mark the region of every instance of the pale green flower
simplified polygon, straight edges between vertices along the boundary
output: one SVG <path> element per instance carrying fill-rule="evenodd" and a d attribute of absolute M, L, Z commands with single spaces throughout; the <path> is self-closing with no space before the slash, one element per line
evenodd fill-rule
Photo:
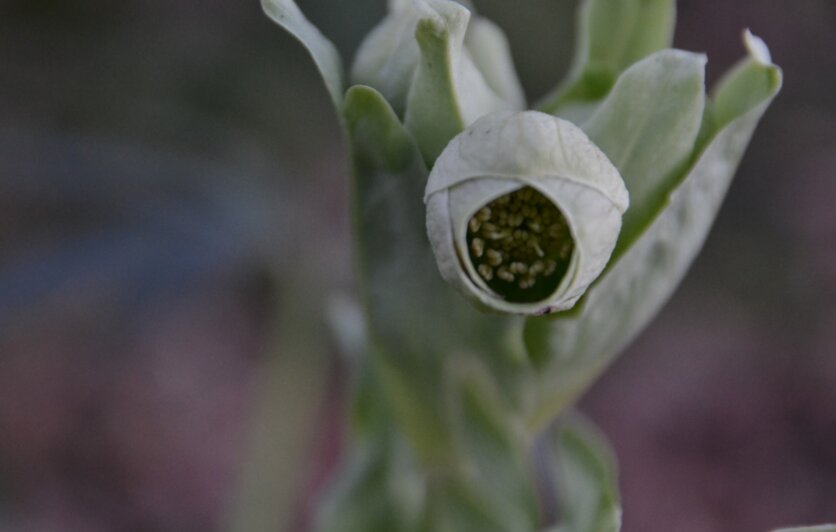
<path fill-rule="evenodd" d="M 449 31 L 454 70 L 453 81 L 459 91 L 465 91 L 466 95 L 460 99 L 466 123 L 470 123 L 491 110 L 521 109 L 526 105 L 523 92 L 515 72 L 507 42 L 501 30 L 493 23 L 472 13 L 465 2 L 454 2 L 447 0 L 425 0 L 405 1 L 390 1 L 389 13 L 365 39 L 359 48 L 351 70 L 352 83 L 371 86 L 378 90 L 399 114 L 404 114 L 415 75 L 421 61 L 421 48 L 415 32 L 421 20 L 438 32 Z"/>
<path fill-rule="evenodd" d="M 426 191 L 428 232 L 442 276 L 468 297 L 493 310 L 522 314 L 540 314 L 571 308 L 606 266 L 618 237 L 622 214 L 628 207 L 628 194 L 617 169 L 578 127 L 567 121 L 539 112 L 489 114 L 453 139 L 436 162 L 430 175 Z"/>

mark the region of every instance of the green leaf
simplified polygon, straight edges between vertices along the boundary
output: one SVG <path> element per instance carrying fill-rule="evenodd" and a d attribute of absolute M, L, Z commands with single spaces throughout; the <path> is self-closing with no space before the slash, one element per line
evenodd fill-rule
<path fill-rule="evenodd" d="M 671 192 L 681 178 L 683 165 L 690 157 L 701 125 L 705 104 L 704 68 L 706 60 L 705 56 L 677 50 L 665 50 L 653 54 L 630 67 L 621 76 L 611 92 L 591 118 L 582 127 L 592 141 L 596 143 L 618 169 L 629 192 L 630 205 L 624 216 L 619 240 L 611 260 L 611 265 L 636 239 L 664 207 Z"/>
<path fill-rule="evenodd" d="M 345 116 L 354 164 L 352 199 L 361 294 L 366 313 L 374 365 L 383 393 L 376 396 L 378 405 L 386 402 L 396 423 L 390 430 L 402 432 L 421 469 L 442 473 L 428 478 L 426 509 L 421 531 L 477 531 L 528 530 L 537 515 L 527 478 L 525 433 L 519 420 L 519 375 L 527 369 L 520 347 L 511 340 L 520 337 L 521 320 L 479 313 L 441 279 L 426 234 L 423 197 L 428 172 L 412 138 L 381 94 L 369 87 L 355 86 L 346 93 Z M 367 417 L 377 415 L 372 394 L 359 392 L 355 413 L 362 427 L 379 427 Z M 394 530 L 384 527 L 368 530 Z"/>
<path fill-rule="evenodd" d="M 618 532 L 621 525 L 621 517 L 615 460 L 602 434 L 589 422 L 575 414 L 558 426 L 554 443 L 554 458 L 549 464 L 549 472 L 556 480 L 556 489 L 558 497 L 559 525 L 555 532 Z"/>
<path fill-rule="evenodd" d="M 764 52 L 757 47 L 766 45 L 747 30 L 744 33 L 744 42 L 751 53 L 741 61 L 720 80 L 713 92 L 706 114 L 703 126 L 701 148 L 715 134 L 741 114 L 749 111 L 763 101 L 774 95 L 776 83 L 780 85 L 780 71 L 769 62 L 768 49 Z"/>
<path fill-rule="evenodd" d="M 413 349 L 429 351 L 432 346 L 418 334 L 403 338 L 413 327 L 407 321 L 415 314 L 410 306 L 425 303 L 426 296 L 420 296 L 430 267 L 423 220 L 422 192 L 427 176 L 427 170 L 410 134 L 405 130 L 389 104 L 377 91 L 369 87 L 355 86 L 347 91 L 344 111 L 351 144 L 354 172 L 352 214 L 357 237 L 356 250 L 358 274 L 363 302 L 369 322 L 371 348 L 382 352 Z M 383 380 L 393 392 L 394 408 L 414 429 L 413 438 L 426 454 L 437 455 L 442 428 L 418 395 L 421 388 L 432 375 L 416 363 L 412 382 L 405 378 L 399 367 L 382 360 L 381 369 Z"/>
<path fill-rule="evenodd" d="M 426 232 L 423 193 L 427 177 L 426 167 L 410 133 L 404 129 L 391 107 L 379 93 L 370 87 L 354 86 L 346 94 L 345 117 L 351 142 L 354 170 L 352 209 L 355 230 L 357 266 L 362 299 L 368 320 L 369 336 L 385 388 L 396 415 L 421 459 L 431 462 L 448 459 L 451 447 L 449 429 L 445 420 L 446 406 L 439 391 L 445 364 L 450 357 L 479 355 L 492 364 L 500 379 L 513 380 L 525 359 L 509 339 L 513 330 L 519 331 L 520 321 L 479 313 L 443 281 L 436 266 Z"/>
<path fill-rule="evenodd" d="M 759 120 L 781 85 L 781 70 L 773 65 L 759 62 L 754 56 L 737 67 L 720 86 L 711 103 L 712 116 L 724 116 L 719 129 L 704 124 L 704 142 L 681 183 L 670 195 L 667 206 L 614 265 L 588 292 L 582 306 L 574 311 L 550 317 L 529 319 L 526 324 L 525 341 L 530 355 L 540 366 L 540 378 L 536 393 L 540 394 L 538 410 L 530 420 L 533 428 L 541 427 L 578 396 L 653 317 L 674 291 L 701 247 L 719 208 L 732 177 Z M 742 75 L 741 69 L 757 69 L 768 82 L 765 86 L 754 86 L 748 91 L 739 86 L 749 77 Z M 722 113 L 716 106 L 722 102 Z"/>
<path fill-rule="evenodd" d="M 405 123 L 414 136 L 426 161 L 431 165 L 451 139 L 481 116 L 495 111 L 515 109 L 514 105 L 505 101 L 494 92 L 464 49 L 464 41 L 470 17 L 470 11 L 458 3 L 448 0 L 420 0 L 415 4 L 422 9 L 422 17 L 417 26 L 415 37 L 421 51 L 421 58 L 407 100 Z"/>
<path fill-rule="evenodd" d="M 351 82 L 373 87 L 385 97 L 399 116 L 404 116 L 408 97 L 416 71 L 423 60 L 416 35 L 416 29 L 421 19 L 430 19 L 440 23 L 450 34 L 446 50 L 436 48 L 430 52 L 437 55 L 439 65 L 449 61 L 449 72 L 435 72 L 434 75 L 449 76 L 453 93 L 463 89 L 467 90 L 466 102 L 459 102 L 457 93 L 452 95 L 457 101 L 444 103 L 466 114 L 462 107 L 479 94 L 490 102 L 500 98 L 508 102 L 511 107 L 522 109 L 525 104 L 522 89 L 516 75 L 508 44 L 501 30 L 489 21 L 474 14 L 469 2 L 444 0 L 390 1 L 389 13 L 365 38 L 357 52 L 351 71 Z M 462 87 L 465 82 L 471 82 L 475 87 Z M 471 77 L 470 81 L 464 80 L 463 75 Z"/>
<path fill-rule="evenodd" d="M 397 429 L 390 406 L 383 398 L 380 375 L 370 352 L 364 317 L 360 308 L 354 301 L 344 297 L 333 299 L 328 310 L 328 317 L 340 349 L 349 360 L 351 411 L 349 430 L 351 443 L 336 475 L 318 506 L 314 530 L 325 532 L 365 532 L 371 530 L 385 530 L 395 532 L 419 532 L 426 509 L 426 475 L 419 469 L 417 461 L 408 443 Z"/>
<path fill-rule="evenodd" d="M 454 55 L 460 53 L 466 28 L 469 18 L 469 12 L 461 6 L 450 4 L 447 10 L 435 18 L 427 18 L 420 21 L 415 35 L 420 47 L 422 57 L 409 94 L 405 122 L 408 128 L 414 135 L 426 160 L 432 164 L 451 138 L 467 127 L 458 100 L 453 62 Z"/>
<path fill-rule="evenodd" d="M 390 432 L 381 432 L 364 438 L 354 444 L 335 482 L 319 505 L 314 529 L 323 532 L 364 532 L 382 530 L 390 532 L 419 532 L 424 518 L 426 479 L 417 467 L 408 445 L 390 428 Z"/>
<path fill-rule="evenodd" d="M 262 0 L 262 7 L 265 12 L 272 20 L 291 34 L 306 47 L 314 61 L 323 79 L 337 110 L 342 108 L 344 86 L 343 81 L 343 70 L 341 60 L 338 52 L 332 43 L 312 24 L 305 17 L 292 0 Z"/>
<path fill-rule="evenodd" d="M 521 424 L 522 418 L 510 406 L 497 388 L 487 366 L 477 357 L 466 359 L 456 356 L 445 366 L 448 411 L 453 427 L 458 457 L 455 470 L 448 473 L 457 476 L 454 484 L 459 492 L 469 500 L 470 513 L 481 517 L 475 521 L 483 523 L 481 530 L 536 531 L 538 523 L 537 498 L 530 478 L 529 443 Z M 486 529 L 484 523 L 494 523 Z"/>
<path fill-rule="evenodd" d="M 457 479 L 445 479 L 431 486 L 431 503 L 428 514 L 426 532 L 536 532 L 536 528 L 529 526 L 521 527 L 517 525 L 507 526 L 508 520 L 498 512 L 496 508 L 491 507 L 489 501 L 482 498 L 477 486 Z"/>
<path fill-rule="evenodd" d="M 672 42 L 675 19 L 675 0 L 585 0 L 579 9 L 578 30 L 575 55 L 568 75 L 561 85 L 538 106 L 540 110 L 557 115 L 578 123 L 594 109 L 594 104 L 605 96 L 622 71 L 637 61 L 656 51 L 670 47 Z"/>

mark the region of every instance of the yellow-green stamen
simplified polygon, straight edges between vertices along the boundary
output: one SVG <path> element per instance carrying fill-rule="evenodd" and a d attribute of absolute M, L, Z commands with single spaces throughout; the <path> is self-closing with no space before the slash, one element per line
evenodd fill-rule
<path fill-rule="evenodd" d="M 469 220 L 467 235 L 469 257 L 480 277 L 492 290 L 511 302 L 535 302 L 544 299 L 555 291 L 568 267 L 574 245 L 566 220 L 558 208 L 540 192 L 530 187 L 523 187 L 491 202 L 477 211 Z"/>

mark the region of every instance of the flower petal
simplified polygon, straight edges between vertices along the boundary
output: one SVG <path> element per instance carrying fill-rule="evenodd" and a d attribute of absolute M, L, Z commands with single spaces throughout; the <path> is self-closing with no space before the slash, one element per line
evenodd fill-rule
<path fill-rule="evenodd" d="M 482 17 L 473 17 L 467 31 L 465 38 L 465 45 L 474 63 L 482 74 L 492 90 L 510 104 L 514 109 L 523 109 L 526 105 L 524 93 L 517 74 L 507 39 L 502 31 L 496 24 Z"/>
<path fill-rule="evenodd" d="M 481 116 L 495 111 L 515 109 L 514 104 L 506 101 L 493 91 L 470 57 L 464 46 L 464 40 L 471 14 L 467 8 L 450 0 L 416 0 L 416 5 L 422 13 L 415 35 L 422 54 L 407 100 L 405 124 L 415 137 L 427 162 L 431 165 L 453 137 Z"/>
<path fill-rule="evenodd" d="M 438 159 L 430 175 L 425 194 L 428 233 L 442 276 L 471 299 L 496 311 L 521 314 L 537 314 L 570 308 L 606 266 L 621 227 L 621 216 L 628 204 L 627 192 L 617 170 L 576 125 L 543 113 L 531 111 L 519 113 L 498 113 L 484 117 L 453 139 Z M 506 201 L 492 207 L 499 217 L 503 216 L 494 229 L 489 207 L 480 222 L 474 219 L 476 213 L 500 198 Z M 538 221 L 542 217 L 556 233 L 550 238 Z M 517 285 L 524 293 L 512 293 L 518 289 L 504 284 L 495 278 Z M 523 277 L 515 278 L 507 268 L 513 267 Z M 522 211 L 507 211 L 512 204 Z M 494 253 L 482 258 L 483 243 L 487 253 Z M 514 216 L 521 216 L 517 222 L 508 222 Z M 496 285 L 495 291 L 487 287 L 492 282 Z M 480 262 L 480 272 L 472 261 Z M 538 269 L 528 269 L 539 261 Z M 482 221 L 489 229 L 480 229 Z M 498 268 L 495 276 L 492 267 Z"/>

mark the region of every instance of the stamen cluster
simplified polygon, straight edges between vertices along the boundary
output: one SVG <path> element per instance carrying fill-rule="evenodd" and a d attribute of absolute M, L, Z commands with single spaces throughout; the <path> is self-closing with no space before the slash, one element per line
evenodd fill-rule
<path fill-rule="evenodd" d="M 555 290 L 568 268 L 574 246 L 566 219 L 555 205 L 541 193 L 532 187 L 525 186 L 494 200 L 477 211 L 468 222 L 467 238 L 469 257 L 478 274 L 493 291 L 512 302 L 533 302 L 545 298 Z"/>

